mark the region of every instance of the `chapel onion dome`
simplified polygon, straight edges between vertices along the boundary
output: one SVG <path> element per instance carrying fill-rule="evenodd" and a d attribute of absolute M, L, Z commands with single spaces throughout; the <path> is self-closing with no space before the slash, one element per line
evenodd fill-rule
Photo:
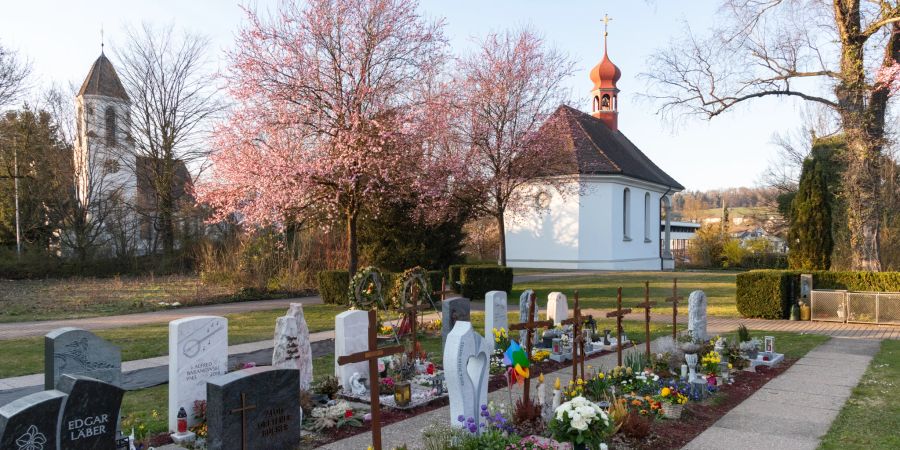
<path fill-rule="evenodd" d="M 595 89 L 600 88 L 616 88 L 616 82 L 621 78 L 621 71 L 609 58 L 606 48 L 606 44 L 604 41 L 604 53 L 603 58 L 590 72 L 590 79 L 593 81 Z"/>

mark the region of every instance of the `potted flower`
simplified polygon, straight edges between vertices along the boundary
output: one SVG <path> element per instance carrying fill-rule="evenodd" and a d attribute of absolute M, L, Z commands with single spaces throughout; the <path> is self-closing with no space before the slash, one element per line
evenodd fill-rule
<path fill-rule="evenodd" d="M 708 375 L 707 380 L 710 385 L 716 385 L 718 381 L 716 375 L 719 368 L 719 364 L 722 360 L 718 352 L 714 351 L 711 351 L 701 358 L 701 364 L 704 370 Z"/>
<path fill-rule="evenodd" d="M 758 339 L 754 338 L 748 341 L 739 343 L 740 351 L 746 355 L 748 359 L 753 360 L 757 358 L 758 353 L 759 343 Z"/>
<path fill-rule="evenodd" d="M 555 411 L 554 417 L 548 425 L 554 439 L 560 442 L 571 442 L 575 450 L 588 449 L 596 449 L 602 447 L 603 439 L 609 435 L 611 431 L 610 420 L 606 413 L 595 404 L 580 395 L 560 405 Z"/>
<path fill-rule="evenodd" d="M 683 410 L 683 406 L 687 401 L 687 396 L 675 388 L 663 387 L 660 391 L 658 395 L 654 397 L 657 401 L 661 403 L 664 417 L 671 419 L 679 419 Z"/>

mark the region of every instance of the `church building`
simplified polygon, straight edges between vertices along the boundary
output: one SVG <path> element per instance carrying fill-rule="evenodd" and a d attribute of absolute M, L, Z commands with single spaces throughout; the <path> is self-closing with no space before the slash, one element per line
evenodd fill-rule
<path fill-rule="evenodd" d="M 573 152 L 577 171 L 570 174 L 577 194 L 565 195 L 555 190 L 533 186 L 534 205 L 531 213 L 514 216 L 506 220 L 507 265 L 511 267 L 537 268 L 612 270 L 672 270 L 674 263 L 669 246 L 671 195 L 685 188 L 656 165 L 618 129 L 618 89 L 616 85 L 622 73 L 609 57 L 604 32 L 604 54 L 601 62 L 591 69 L 590 78 L 593 84 L 590 115 L 566 105 L 560 106 L 548 120 L 563 120 L 566 146 Z"/>

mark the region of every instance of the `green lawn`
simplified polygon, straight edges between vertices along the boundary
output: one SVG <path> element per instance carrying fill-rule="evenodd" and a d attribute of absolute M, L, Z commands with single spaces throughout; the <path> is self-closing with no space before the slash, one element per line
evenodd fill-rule
<path fill-rule="evenodd" d="M 875 356 L 859 384 L 854 389 L 850 398 L 842 409 L 820 445 L 820 449 L 900 449 L 900 404 L 897 400 L 897 385 L 900 378 L 900 341 L 892 340 L 884 340 L 881 344 L 881 349 Z"/>
<path fill-rule="evenodd" d="M 121 347 L 123 361 L 141 359 L 168 354 L 168 323 L 117 328 L 96 331 L 97 335 Z M 43 337 L 32 337 L 0 341 L 0 378 L 39 373 L 43 371 Z M 225 316 L 229 321 L 229 344 L 232 345 L 269 339 L 273 338 L 275 319 L 285 314 L 285 309 L 229 314 Z M 333 305 L 306 305 L 303 310 L 311 332 L 334 329 L 334 315 L 346 310 L 344 307 Z"/>
<path fill-rule="evenodd" d="M 608 272 L 585 276 L 517 283 L 513 287 L 509 304 L 518 306 L 518 297 L 524 289 L 534 289 L 541 305 L 546 303 L 547 296 L 550 292 L 557 291 L 565 293 L 569 299 L 570 307 L 574 291 L 578 289 L 581 305 L 586 308 L 598 308 L 611 309 L 615 308 L 617 288 L 623 287 L 623 307 L 630 307 L 644 300 L 644 281 L 650 281 L 650 297 L 657 302 L 653 312 L 670 313 L 672 304 L 663 301 L 672 295 L 672 278 L 678 278 L 679 295 L 683 296 L 685 300 L 682 304 L 686 314 L 687 298 L 691 291 L 701 289 L 706 293 L 708 301 L 708 314 L 714 316 L 739 316 L 735 306 L 736 278 L 737 272 L 723 272 Z"/>

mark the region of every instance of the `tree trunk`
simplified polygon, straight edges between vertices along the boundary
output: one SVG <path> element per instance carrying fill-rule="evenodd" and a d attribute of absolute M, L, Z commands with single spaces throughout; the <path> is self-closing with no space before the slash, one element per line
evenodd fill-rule
<path fill-rule="evenodd" d="M 501 266 L 507 266 L 506 246 L 505 231 L 504 217 L 504 213 L 500 212 L 497 216 L 498 223 L 499 237 L 499 262 Z"/>
<path fill-rule="evenodd" d="M 358 267 L 358 255 L 357 232 L 358 213 L 354 209 L 347 210 L 346 220 L 347 218 L 347 237 L 348 269 L 351 279 L 355 274 Z"/>
<path fill-rule="evenodd" d="M 864 271 L 880 271 L 879 233 L 881 218 L 880 178 L 879 149 L 874 149 L 870 138 L 859 136 L 858 132 L 848 133 L 847 162 L 845 189 L 848 209 L 847 213 L 853 269 Z M 849 129 L 845 124 L 845 130 Z"/>
<path fill-rule="evenodd" d="M 174 205 L 173 190 L 175 183 L 175 164 L 172 157 L 165 157 L 157 164 L 162 164 L 157 181 L 158 209 L 159 230 L 163 246 L 164 256 L 169 257 L 174 254 L 175 239 L 174 226 Z M 172 152 L 167 152 L 168 156 Z"/>

